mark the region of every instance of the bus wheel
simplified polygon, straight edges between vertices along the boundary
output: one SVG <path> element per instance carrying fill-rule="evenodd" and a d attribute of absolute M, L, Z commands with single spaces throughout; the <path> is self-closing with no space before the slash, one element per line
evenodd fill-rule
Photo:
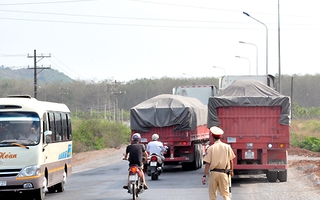
<path fill-rule="evenodd" d="M 55 186 L 58 193 L 59 192 L 63 192 L 65 189 L 65 185 L 67 177 L 67 175 L 65 171 L 63 174 L 63 180 Z"/>
<path fill-rule="evenodd" d="M 45 199 L 45 195 L 47 190 L 47 181 L 46 177 L 44 177 L 43 182 L 43 186 L 40 188 L 35 190 L 34 193 L 34 199 L 37 200 L 43 200 Z"/>

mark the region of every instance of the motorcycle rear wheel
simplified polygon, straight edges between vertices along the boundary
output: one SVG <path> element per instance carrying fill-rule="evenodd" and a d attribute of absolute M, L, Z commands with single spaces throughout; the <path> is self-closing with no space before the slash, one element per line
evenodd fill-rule
<path fill-rule="evenodd" d="M 158 175 L 154 173 L 152 173 L 151 176 L 151 180 L 157 180 L 158 179 Z"/>
<path fill-rule="evenodd" d="M 137 195 L 137 191 L 136 184 L 132 184 L 132 194 L 133 200 L 136 200 Z"/>

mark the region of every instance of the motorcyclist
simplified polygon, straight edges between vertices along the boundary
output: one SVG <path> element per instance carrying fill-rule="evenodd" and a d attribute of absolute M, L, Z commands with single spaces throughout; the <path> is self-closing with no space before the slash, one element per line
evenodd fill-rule
<path fill-rule="evenodd" d="M 155 134 L 152 135 L 152 141 L 147 144 L 147 152 L 149 152 L 149 155 L 153 154 L 157 154 L 161 159 L 163 164 L 164 159 L 165 159 L 163 154 L 166 150 L 166 148 L 164 146 L 162 142 L 158 141 L 159 137 L 159 135 L 155 133 Z"/>
<path fill-rule="evenodd" d="M 132 144 L 131 144 L 126 147 L 126 153 L 124 159 L 129 161 L 129 166 L 134 165 L 138 165 L 141 172 L 140 173 L 144 188 L 144 189 L 148 189 L 148 186 L 146 185 L 145 178 L 143 170 L 143 155 L 146 161 L 148 156 L 145 147 L 143 144 L 140 144 L 141 136 L 139 133 L 136 133 L 132 135 Z M 128 178 L 127 185 L 123 186 L 124 189 L 128 189 L 129 181 L 129 175 Z"/>

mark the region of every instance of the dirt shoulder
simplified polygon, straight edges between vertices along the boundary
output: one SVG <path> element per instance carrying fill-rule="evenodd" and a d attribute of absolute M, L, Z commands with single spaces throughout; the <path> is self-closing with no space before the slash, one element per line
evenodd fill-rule
<path fill-rule="evenodd" d="M 314 152 L 296 147 L 292 147 L 288 150 L 289 158 L 289 168 L 293 168 L 296 172 L 297 173 L 302 173 L 309 177 L 309 178 L 313 185 L 319 188 L 320 188 L 320 152 Z"/>
<path fill-rule="evenodd" d="M 87 170 L 93 169 L 93 168 L 105 166 L 119 161 L 121 160 L 125 151 L 126 146 L 121 146 L 123 147 L 115 148 L 109 148 L 101 150 L 87 151 L 89 152 L 74 153 L 72 157 L 73 167 L 73 173 L 75 173 Z"/>

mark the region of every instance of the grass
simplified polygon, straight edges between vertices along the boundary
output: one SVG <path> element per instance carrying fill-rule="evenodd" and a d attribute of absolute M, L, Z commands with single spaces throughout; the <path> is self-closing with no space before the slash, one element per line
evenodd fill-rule
<path fill-rule="evenodd" d="M 316 120 L 295 120 L 291 122 L 290 132 L 291 140 L 290 142 L 292 146 L 296 146 L 317 152 L 320 152 L 320 121 Z"/>

